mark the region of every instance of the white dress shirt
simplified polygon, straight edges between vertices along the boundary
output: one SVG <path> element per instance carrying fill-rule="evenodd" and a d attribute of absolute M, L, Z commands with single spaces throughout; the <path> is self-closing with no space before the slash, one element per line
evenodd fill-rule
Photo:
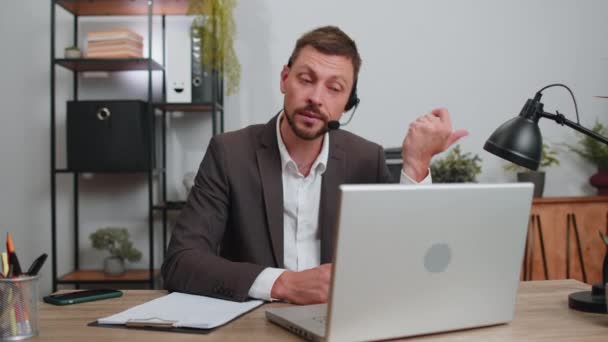
<path fill-rule="evenodd" d="M 279 150 L 281 159 L 283 188 L 284 254 L 284 263 L 285 269 L 268 267 L 260 273 L 249 290 L 249 297 L 272 301 L 271 290 L 277 278 L 286 270 L 295 271 L 300 271 L 320 266 L 320 235 L 318 223 L 322 176 L 326 169 L 329 152 L 329 133 L 325 134 L 321 150 L 317 158 L 314 162 L 308 175 L 304 176 L 299 171 L 296 164 L 290 156 L 285 145 L 280 132 L 280 124 L 283 118 L 282 112 L 277 121 L 276 131 Z M 431 184 L 430 171 L 428 176 L 420 182 L 416 182 L 406 175 L 402 169 L 400 183 L 407 184 Z"/>

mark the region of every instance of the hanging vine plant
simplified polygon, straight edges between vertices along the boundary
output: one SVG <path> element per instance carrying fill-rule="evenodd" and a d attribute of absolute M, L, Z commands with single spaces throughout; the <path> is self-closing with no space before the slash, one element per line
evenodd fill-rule
<path fill-rule="evenodd" d="M 240 83 L 240 73 L 241 67 L 235 52 L 233 44 L 236 31 L 233 15 L 233 11 L 236 6 L 237 0 L 189 0 L 188 14 L 196 16 L 191 27 L 198 31 L 203 43 L 201 62 L 207 69 L 216 72 L 226 80 L 226 87 L 227 95 L 230 95 L 237 91 Z"/>

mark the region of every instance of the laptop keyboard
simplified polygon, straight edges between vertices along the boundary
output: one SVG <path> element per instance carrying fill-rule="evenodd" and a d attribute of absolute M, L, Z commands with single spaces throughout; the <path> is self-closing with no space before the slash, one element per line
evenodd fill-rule
<path fill-rule="evenodd" d="M 325 325 L 326 321 L 326 316 L 316 316 L 312 318 L 314 319 L 313 320 L 321 324 Z"/>

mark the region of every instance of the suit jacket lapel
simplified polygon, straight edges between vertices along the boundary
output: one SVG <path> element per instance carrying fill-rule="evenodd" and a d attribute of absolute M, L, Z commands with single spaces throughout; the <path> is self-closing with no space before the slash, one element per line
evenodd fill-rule
<path fill-rule="evenodd" d="M 328 263 L 333 261 L 335 234 L 337 219 L 337 214 L 339 187 L 340 184 L 344 183 L 346 167 L 345 164 L 345 155 L 337 143 L 335 134 L 330 136 L 330 148 L 328 162 L 326 170 L 323 176 L 321 190 L 321 198 L 319 210 L 319 228 L 321 236 L 321 263 Z"/>
<path fill-rule="evenodd" d="M 256 153 L 257 161 L 262 183 L 264 203 L 265 204 L 266 216 L 270 238 L 272 244 L 274 257 L 277 267 L 284 268 L 284 260 L 283 241 L 284 237 L 283 208 L 283 198 L 282 175 L 280 155 L 278 148 L 276 132 L 276 124 L 277 116 L 275 116 L 266 126 L 261 135 L 261 144 Z"/>

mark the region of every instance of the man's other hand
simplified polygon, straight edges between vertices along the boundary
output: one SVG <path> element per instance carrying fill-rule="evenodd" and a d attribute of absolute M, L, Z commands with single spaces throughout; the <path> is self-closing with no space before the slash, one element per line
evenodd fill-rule
<path fill-rule="evenodd" d="M 331 279 L 332 264 L 324 264 L 317 267 L 302 271 L 296 272 L 290 271 L 286 271 L 279 276 L 272 287 L 271 293 L 271 297 L 277 299 L 284 300 L 294 304 L 314 304 L 327 303 L 329 295 L 329 291 Z"/>

